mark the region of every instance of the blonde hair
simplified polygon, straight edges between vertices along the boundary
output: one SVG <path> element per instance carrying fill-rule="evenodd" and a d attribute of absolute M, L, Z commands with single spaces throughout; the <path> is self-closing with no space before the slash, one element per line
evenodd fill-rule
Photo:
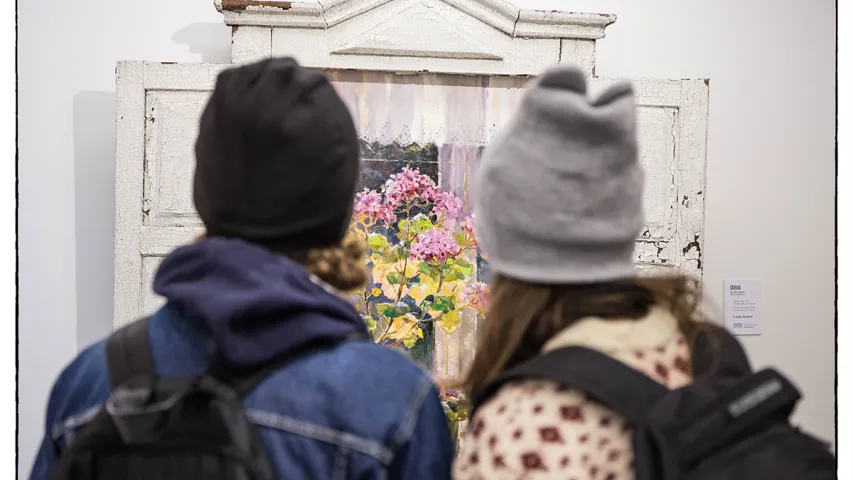
<path fill-rule="evenodd" d="M 343 292 L 350 292 L 364 287 L 369 279 L 369 273 L 365 260 L 367 252 L 367 246 L 362 238 L 354 234 L 348 234 L 343 240 L 340 246 L 310 250 L 305 257 L 304 264 L 307 270 L 334 288 Z"/>
<path fill-rule="evenodd" d="M 339 291 L 348 292 L 359 289 L 365 286 L 369 279 L 369 273 L 366 263 L 367 246 L 365 242 L 360 236 L 348 233 L 339 246 L 321 249 L 310 250 L 303 258 L 296 259 L 312 274 Z M 207 234 L 201 234 L 196 241 L 201 241 L 208 238 Z"/>

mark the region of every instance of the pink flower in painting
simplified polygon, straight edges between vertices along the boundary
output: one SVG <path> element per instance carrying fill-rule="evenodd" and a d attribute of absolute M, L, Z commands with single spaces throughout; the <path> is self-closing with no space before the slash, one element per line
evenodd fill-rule
<path fill-rule="evenodd" d="M 393 206 L 397 206 L 411 201 L 415 199 L 419 199 L 425 202 L 430 201 L 435 197 L 436 191 L 436 185 L 432 179 L 416 170 L 405 167 L 401 173 L 393 174 L 386 183 L 383 189 L 383 193 L 388 203 Z"/>
<path fill-rule="evenodd" d="M 452 193 L 436 192 L 433 199 L 433 208 L 438 216 L 447 219 L 456 219 L 460 215 L 463 205 L 462 200 L 456 195 Z"/>
<path fill-rule="evenodd" d="M 376 220 L 388 223 L 394 222 L 396 219 L 393 209 L 390 205 L 383 204 L 381 195 L 375 191 L 366 189 L 356 195 L 354 209 L 355 216 L 363 216 L 371 220 Z"/>
<path fill-rule="evenodd" d="M 411 255 L 416 259 L 433 263 L 443 263 L 448 259 L 459 253 L 460 247 L 449 231 L 442 229 L 433 229 L 419 235 L 417 241 L 411 246 Z"/>
<path fill-rule="evenodd" d="M 461 227 L 463 231 L 466 235 L 474 236 L 474 215 L 472 214 L 464 219 L 461 223 Z"/>
<path fill-rule="evenodd" d="M 485 283 L 478 282 L 467 285 L 465 292 L 466 296 L 468 299 L 468 306 L 480 312 L 484 312 L 488 304 L 489 296 L 489 292 Z"/>
<path fill-rule="evenodd" d="M 479 244 L 476 237 L 474 229 L 474 216 L 473 214 L 464 219 L 460 223 L 461 228 L 466 240 L 471 247 L 475 249 L 479 249 Z"/>

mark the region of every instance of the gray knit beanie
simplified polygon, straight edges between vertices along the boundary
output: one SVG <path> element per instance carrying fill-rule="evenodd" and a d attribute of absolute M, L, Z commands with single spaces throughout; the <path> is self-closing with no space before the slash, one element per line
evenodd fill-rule
<path fill-rule="evenodd" d="M 492 270 L 505 276 L 534 283 L 570 284 L 599 282 L 636 276 L 637 271 L 633 261 L 635 242 L 644 224 L 642 200 L 644 176 L 638 157 L 635 99 L 632 86 L 626 82 L 616 82 L 595 97 L 588 97 L 586 80 L 582 71 L 574 67 L 560 66 L 549 70 L 530 84 L 516 114 L 486 149 L 478 168 L 474 194 L 475 224 L 478 238 Z"/>

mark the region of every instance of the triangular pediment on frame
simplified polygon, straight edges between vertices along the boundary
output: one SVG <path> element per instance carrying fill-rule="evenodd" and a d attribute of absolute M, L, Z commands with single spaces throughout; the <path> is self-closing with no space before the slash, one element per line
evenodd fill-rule
<path fill-rule="evenodd" d="M 616 21 L 616 15 L 606 14 L 520 9 L 505 0 L 438 0 L 512 37 L 523 38 L 569 38 L 595 40 L 604 37 L 606 27 Z M 329 0 L 307 1 L 253 0 L 215 0 L 216 8 L 224 14 L 226 24 L 234 26 L 248 25 L 255 26 L 327 29 L 376 9 L 401 0 Z M 417 29 L 418 25 L 412 25 L 412 29 Z"/>
<path fill-rule="evenodd" d="M 377 55 L 458 59 L 502 60 L 503 56 L 497 51 L 492 50 L 464 31 L 450 27 L 453 20 L 422 3 L 415 3 L 396 15 L 361 33 L 358 37 L 330 53 L 337 55 Z"/>

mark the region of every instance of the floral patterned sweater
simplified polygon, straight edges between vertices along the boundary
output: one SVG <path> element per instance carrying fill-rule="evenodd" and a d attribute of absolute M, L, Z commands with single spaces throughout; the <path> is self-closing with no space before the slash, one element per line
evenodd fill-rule
<path fill-rule="evenodd" d="M 453 478 L 457 480 L 548 479 L 583 480 L 633 480 L 632 426 L 608 409 L 590 400 L 581 392 L 543 381 L 526 381 L 506 386 L 480 408 L 468 427 L 454 467 Z M 689 350 L 677 327 L 675 318 L 666 310 L 654 307 L 644 319 L 619 321 L 590 318 L 582 320 L 563 331 L 548 342 L 543 351 L 569 346 L 582 346 L 606 353 L 671 388 L 680 388 L 691 381 Z"/>

